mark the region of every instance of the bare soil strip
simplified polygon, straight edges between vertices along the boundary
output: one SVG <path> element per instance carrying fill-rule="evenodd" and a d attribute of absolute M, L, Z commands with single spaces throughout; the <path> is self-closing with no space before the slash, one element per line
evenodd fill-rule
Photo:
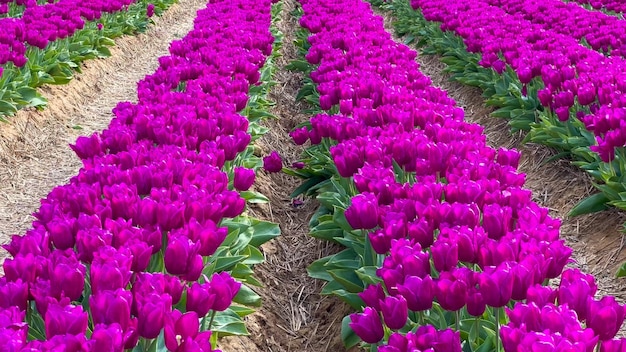
<path fill-rule="evenodd" d="M 340 337 L 341 319 L 351 311 L 344 303 L 335 298 L 319 296 L 323 283 L 307 276 L 306 267 L 317 259 L 339 251 L 340 247 L 309 237 L 308 222 L 319 205 L 313 200 L 305 199 L 303 204 L 293 203 L 289 196 L 294 189 L 301 184 L 300 180 L 282 173 L 270 174 L 260 173 L 255 183 L 256 190 L 270 198 L 270 205 L 253 207 L 249 210 L 252 216 L 279 223 L 282 235 L 263 247 L 267 261 L 255 268 L 255 272 L 265 287 L 255 290 L 262 298 L 263 306 L 245 321 L 252 335 L 246 338 L 226 338 L 220 342 L 220 348 L 225 351 L 250 352 L 260 351 L 281 352 L 301 351 L 322 352 L 329 351 L 336 352 L 345 350 Z M 271 131 L 255 143 L 263 156 L 276 149 L 283 158 L 285 166 L 289 166 L 301 156 L 303 148 L 294 145 L 288 134 L 297 124 L 307 120 L 310 116 L 302 113 L 307 107 L 295 99 L 303 78 L 302 74 L 288 71 L 284 67 L 297 58 L 297 50 L 294 44 L 295 32 L 299 27 L 298 20 L 291 16 L 296 0 L 283 0 L 282 20 L 277 25 L 284 36 L 281 56 L 276 62 L 277 70 L 274 79 L 277 83 L 270 94 L 270 99 L 277 103 L 271 112 L 279 118 L 264 123 Z"/>
<path fill-rule="evenodd" d="M 105 59 L 87 61 L 75 78 L 67 85 L 43 87 L 42 92 L 49 102 L 45 111 L 22 110 L 7 123 L 0 123 L 0 243 L 8 243 L 10 235 L 24 233 L 31 225 L 33 219 L 31 214 L 39 208 L 39 200 L 44 197 L 56 186 L 65 183 L 76 174 L 82 165 L 68 145 L 81 135 L 87 135 L 105 128 L 112 118 L 111 110 L 120 101 L 136 101 L 136 82 L 154 71 L 158 66 L 158 57 L 168 54 L 169 43 L 183 36 L 192 29 L 197 10 L 205 6 L 206 0 L 182 0 L 172 6 L 160 17 L 154 17 L 155 24 L 150 27 L 147 32 L 136 36 L 127 36 L 117 39 L 115 47 L 111 48 L 112 56 Z M 0 249 L 0 258 L 7 254 Z"/>

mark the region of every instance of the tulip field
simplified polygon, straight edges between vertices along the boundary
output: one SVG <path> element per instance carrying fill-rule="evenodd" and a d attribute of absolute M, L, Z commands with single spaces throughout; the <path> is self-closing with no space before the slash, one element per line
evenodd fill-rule
<path fill-rule="evenodd" d="M 0 0 L 0 194 L 0 259 L 0 351 L 354 351 L 513 352 L 538 351 L 626 352 L 625 264 L 621 265 L 626 204 L 626 113 L 626 8 L 620 1 L 510 0 L 215 0 L 102 1 L 98 0 Z M 553 181 L 543 169 L 560 170 L 559 179 L 573 178 L 565 208 L 546 193 Z M 486 111 L 479 122 L 500 120 L 498 135 L 515 143 L 494 142 L 492 127 L 476 123 L 476 111 Z M 610 262 L 600 263 L 590 251 L 609 237 Z M 132 57 L 152 65 L 137 81 Z M 168 54 L 156 54 L 161 38 L 168 38 Z M 550 156 L 534 163 L 529 147 Z M 434 58 L 442 68 L 423 63 L 426 56 Z"/>

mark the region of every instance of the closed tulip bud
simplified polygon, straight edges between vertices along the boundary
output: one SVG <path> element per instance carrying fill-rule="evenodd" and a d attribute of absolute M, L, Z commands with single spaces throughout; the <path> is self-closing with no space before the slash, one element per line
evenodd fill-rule
<path fill-rule="evenodd" d="M 200 276 L 203 266 L 202 258 L 198 253 L 200 247 L 200 243 L 194 243 L 187 237 L 183 235 L 173 236 L 170 234 L 168 241 L 167 247 L 164 254 L 164 262 L 166 270 L 173 275 L 182 275 L 191 277 L 195 277 L 188 281 L 194 281 Z"/>
<path fill-rule="evenodd" d="M 567 304 L 569 308 L 575 311 L 581 321 L 585 320 L 587 316 L 587 299 L 594 296 L 597 290 L 597 286 L 592 275 L 584 274 L 577 269 L 568 269 L 563 272 L 561 276 L 561 281 L 558 292 L 558 301 L 559 305 Z"/>
<path fill-rule="evenodd" d="M 392 296 L 389 296 L 380 302 L 381 313 L 382 313 L 385 324 L 391 329 L 397 330 L 404 327 L 408 318 L 408 313 L 407 302 L 404 297 L 400 296 L 396 297 Z"/>
<path fill-rule="evenodd" d="M 443 309 L 450 311 L 456 311 L 462 308 L 466 303 L 468 286 L 466 282 L 458 279 L 448 272 L 443 272 L 437 280 L 435 294 L 437 300 Z"/>
<path fill-rule="evenodd" d="M 93 255 L 99 248 L 107 245 L 111 245 L 112 241 L 112 234 L 108 231 L 97 228 L 86 230 L 79 230 L 77 234 L 76 243 L 76 251 L 78 254 L 78 259 L 86 263 L 91 263 L 93 260 Z"/>
<path fill-rule="evenodd" d="M 237 294 L 241 286 L 241 283 L 232 278 L 228 272 L 222 272 L 218 274 L 214 274 L 211 278 L 209 292 L 215 296 L 215 299 L 212 305 L 211 309 L 218 311 L 225 311 L 231 304 L 233 299 Z"/>
<path fill-rule="evenodd" d="M 555 109 L 555 114 L 556 114 L 559 121 L 564 122 L 568 120 L 570 116 L 569 108 L 567 107 L 563 107 L 563 106 Z"/>
<path fill-rule="evenodd" d="M 251 187 L 254 182 L 255 178 L 255 174 L 254 170 L 241 167 L 235 167 L 234 172 L 234 179 L 233 184 L 236 189 L 240 191 L 247 191 Z"/>
<path fill-rule="evenodd" d="M 380 283 L 375 285 L 370 285 L 364 290 L 357 295 L 362 299 L 366 306 L 372 307 L 378 311 L 380 311 L 380 301 L 385 298 L 385 293 L 381 284 Z"/>
<path fill-rule="evenodd" d="M 102 153 L 102 148 L 100 139 L 98 134 L 93 133 L 90 137 L 79 137 L 74 145 L 70 144 L 70 148 L 74 151 L 79 158 L 83 160 L 91 158 Z"/>
<path fill-rule="evenodd" d="M 201 243 L 200 244 L 199 254 L 203 256 L 209 256 L 213 254 L 222 243 L 228 234 L 228 229 L 225 227 L 218 228 L 211 220 L 207 220 L 202 224 L 193 218 L 189 222 L 189 236 L 192 241 Z"/>
<path fill-rule="evenodd" d="M 398 292 L 406 299 L 408 308 L 412 311 L 423 311 L 432 308 L 432 305 L 435 294 L 435 283 L 429 275 L 423 278 L 415 276 L 408 276 L 404 279 L 404 283 L 397 286 Z"/>
<path fill-rule="evenodd" d="M 589 83 L 587 84 L 581 85 L 578 89 L 578 101 L 580 105 L 586 106 L 592 104 L 596 99 L 596 90 L 593 84 Z"/>
<path fill-rule="evenodd" d="M 382 229 L 379 229 L 374 231 L 367 234 L 368 238 L 369 236 L 370 243 L 375 252 L 379 254 L 384 254 L 388 252 L 391 247 L 392 238 L 386 235 Z"/>
<path fill-rule="evenodd" d="M 357 229 L 372 229 L 378 225 L 379 209 L 377 197 L 370 193 L 363 193 L 352 197 L 350 206 L 346 209 L 345 214 L 346 219 L 352 228 Z"/>
<path fill-rule="evenodd" d="M 309 138 L 309 132 L 307 127 L 302 127 L 297 129 L 296 129 L 289 133 L 290 136 L 296 145 L 302 145 L 306 143 L 306 142 Z"/>
<path fill-rule="evenodd" d="M 592 297 L 588 297 L 587 306 L 587 327 L 591 328 L 602 342 L 612 339 L 619 330 L 625 318 L 625 311 L 624 306 L 617 302 L 613 296 L 605 296 L 599 302 Z"/>
<path fill-rule="evenodd" d="M 616 339 L 603 341 L 600 346 L 600 352 L 622 352 L 626 350 L 626 341 L 625 337 L 620 339 Z"/>
<path fill-rule="evenodd" d="M 146 10 L 146 16 L 149 18 L 153 16 L 154 14 L 155 9 L 155 5 L 153 4 L 148 4 Z"/>
<path fill-rule="evenodd" d="M 533 78 L 532 71 L 530 68 L 525 67 L 518 69 L 518 71 L 517 71 L 520 82 L 525 85 L 531 82 L 532 78 Z"/>
<path fill-rule="evenodd" d="M 149 340 L 157 337 L 164 325 L 165 317 L 172 310 L 172 300 L 170 296 L 166 294 L 160 294 L 152 293 L 147 296 L 139 297 L 135 296 L 137 303 L 138 312 L 137 316 L 138 320 L 138 335 Z"/>
<path fill-rule="evenodd" d="M 106 290 L 115 290 L 119 288 L 125 288 L 129 282 L 131 276 L 132 254 L 126 249 L 117 250 L 109 246 L 105 246 L 95 253 L 93 262 L 90 269 L 91 289 L 93 294 Z"/>
<path fill-rule="evenodd" d="M 456 267 L 458 263 L 458 244 L 447 239 L 439 238 L 431 247 L 431 251 L 434 265 L 436 270 L 440 272 L 449 271 Z"/>
<path fill-rule="evenodd" d="M 124 332 L 127 331 L 131 323 L 132 292 L 122 289 L 118 289 L 114 291 L 103 291 L 99 293 L 91 295 L 89 298 L 89 303 L 92 315 L 92 318 L 94 325 L 99 324 L 109 325 L 114 323 L 119 325 Z"/>
<path fill-rule="evenodd" d="M 98 352 L 103 352 L 120 351 L 124 350 L 123 331 L 118 324 L 105 325 L 103 324 L 97 324 L 88 343 L 89 347 L 89 351 Z"/>
<path fill-rule="evenodd" d="M 23 311 L 27 310 L 28 292 L 28 285 L 20 279 L 18 279 L 14 282 L 7 281 L 6 277 L 2 277 L 0 280 L 0 308 L 5 309 L 12 307 L 16 307 Z"/>
<path fill-rule="evenodd" d="M 384 336 L 384 332 L 383 327 L 377 312 L 372 308 L 366 307 L 362 313 L 358 314 L 351 314 L 350 317 L 351 322 L 349 324 L 350 327 L 364 342 L 372 344 L 378 343 Z"/>
<path fill-rule="evenodd" d="M 59 220 L 54 220 L 46 225 L 47 228 L 50 234 L 51 241 L 57 249 L 64 250 L 73 247 L 75 243 L 75 239 L 73 229 L 75 220 L 57 219 Z"/>
<path fill-rule="evenodd" d="M 134 272 L 141 272 L 145 271 L 149 264 L 151 258 L 152 252 L 152 247 L 145 242 L 136 238 L 134 238 L 129 241 L 125 243 L 122 247 L 128 249 L 132 255 L 132 259 L 131 270 Z"/>
<path fill-rule="evenodd" d="M 270 173 L 276 173 L 281 171 L 282 169 L 282 159 L 279 154 L 275 151 L 274 151 L 269 155 L 263 158 L 263 166 L 266 171 Z"/>
<path fill-rule="evenodd" d="M 542 307 L 549 303 L 554 304 L 558 295 L 558 291 L 546 286 L 543 286 L 539 284 L 536 284 L 528 288 L 527 293 L 526 299 L 528 303 L 535 303 L 538 307 Z"/>
<path fill-rule="evenodd" d="M 537 93 L 538 98 L 542 106 L 547 107 L 551 107 L 553 103 L 553 98 L 551 90 L 549 88 L 540 89 Z"/>
<path fill-rule="evenodd" d="M 53 336 L 60 335 L 64 335 L 68 334 L 73 335 L 84 335 L 86 331 L 88 323 L 88 313 L 83 311 L 82 306 L 66 305 L 62 305 L 58 303 L 51 303 L 48 306 L 45 316 L 45 327 L 46 337 L 50 340 Z"/>
<path fill-rule="evenodd" d="M 507 261 L 496 268 L 492 267 L 487 267 L 484 272 L 479 275 L 479 289 L 486 304 L 492 307 L 503 307 L 510 301 L 513 287 L 513 275 L 511 271 L 511 266 Z"/>
<path fill-rule="evenodd" d="M 208 282 L 204 284 L 199 284 L 198 282 L 194 282 L 191 286 L 187 288 L 187 293 L 186 310 L 195 312 L 202 317 L 206 316 L 209 311 L 212 307 L 216 297 L 210 290 L 210 285 Z"/>
<path fill-rule="evenodd" d="M 468 313 L 473 316 L 477 317 L 482 316 L 486 308 L 486 304 L 484 300 L 480 291 L 473 287 L 470 287 L 468 291 L 467 308 Z"/>
<path fill-rule="evenodd" d="M 58 250 L 53 251 L 50 262 L 48 267 L 51 286 L 51 294 L 55 297 L 61 297 L 62 293 L 66 297 L 73 301 L 78 300 L 82 294 L 84 286 L 86 267 L 78 261 L 74 251 L 68 249 L 65 253 Z"/>
<path fill-rule="evenodd" d="M 520 158 L 521 157 L 521 153 L 513 149 L 499 148 L 497 154 L 496 161 L 501 165 L 507 165 L 516 168 L 518 167 Z"/>

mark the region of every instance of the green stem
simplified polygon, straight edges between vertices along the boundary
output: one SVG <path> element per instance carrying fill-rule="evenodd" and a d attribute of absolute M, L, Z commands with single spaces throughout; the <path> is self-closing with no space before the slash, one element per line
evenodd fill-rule
<path fill-rule="evenodd" d="M 212 310 L 211 317 L 209 322 L 208 329 L 206 330 L 211 330 L 212 325 L 216 314 L 216 311 L 214 310 Z"/>
<path fill-rule="evenodd" d="M 456 318 L 456 331 L 460 331 L 460 310 L 458 310 L 455 312 Z"/>
<path fill-rule="evenodd" d="M 476 338 L 475 343 L 479 344 L 478 343 L 479 337 L 480 336 L 479 325 L 479 317 L 475 317 L 475 322 L 474 322 L 476 334 Z"/>
<path fill-rule="evenodd" d="M 495 338 L 496 348 L 496 352 L 500 352 L 501 351 L 500 344 L 499 329 L 500 331 L 500 319 L 499 321 L 500 312 L 501 308 L 494 308 L 496 320 L 496 334 Z"/>

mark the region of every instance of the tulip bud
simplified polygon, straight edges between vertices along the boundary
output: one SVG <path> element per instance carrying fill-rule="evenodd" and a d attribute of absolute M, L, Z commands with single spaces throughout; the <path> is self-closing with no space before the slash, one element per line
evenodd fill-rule
<path fill-rule="evenodd" d="M 173 236 L 170 234 L 167 246 L 164 253 L 164 262 L 166 270 L 173 275 L 180 275 L 189 281 L 194 281 L 198 279 L 201 274 L 203 266 L 202 257 L 198 254 L 200 247 L 200 243 L 194 243 L 187 237 L 183 235 Z"/>
<path fill-rule="evenodd" d="M 625 311 L 624 306 L 617 302 L 613 296 L 605 296 L 600 301 L 596 301 L 593 297 L 587 297 L 587 327 L 591 328 L 602 342 L 612 339 L 619 330 L 625 319 Z"/>
<path fill-rule="evenodd" d="M 198 335 L 199 325 L 199 317 L 196 312 L 191 311 L 183 314 L 179 310 L 175 310 L 166 316 L 164 331 L 164 338 L 167 349 L 171 351 L 178 351 L 180 350 L 187 351 L 185 346 Z"/>
<path fill-rule="evenodd" d="M 303 127 L 296 129 L 289 133 L 290 136 L 293 140 L 296 145 L 303 145 L 309 138 L 309 132 L 307 127 Z"/>
<path fill-rule="evenodd" d="M 372 344 L 378 343 L 384 336 L 383 327 L 377 312 L 372 308 L 366 307 L 362 313 L 352 314 L 350 316 L 351 321 L 349 325 L 352 329 L 364 342 Z"/>
<path fill-rule="evenodd" d="M 397 286 L 398 292 L 406 299 L 408 308 L 412 311 L 423 311 L 431 308 L 435 294 L 435 283 L 429 275 L 422 278 L 415 276 L 408 276 L 404 278 L 404 283 Z"/>
<path fill-rule="evenodd" d="M 105 325 L 103 324 L 97 324 L 88 343 L 90 351 L 98 352 L 113 351 L 122 351 L 124 348 L 123 331 L 118 324 Z"/>
<path fill-rule="evenodd" d="M 153 16 L 154 15 L 155 5 L 153 4 L 148 4 L 146 10 L 146 16 L 149 18 Z"/>
<path fill-rule="evenodd" d="M 587 316 L 587 299 L 594 296 L 597 290 L 597 286 L 592 275 L 584 274 L 577 269 L 568 269 L 563 272 L 561 276 L 561 281 L 558 292 L 558 301 L 559 305 L 567 304 L 569 308 L 575 311 L 581 321 L 585 320 Z"/>
<path fill-rule="evenodd" d="M 373 308 L 378 311 L 380 311 L 380 301 L 385 298 L 385 293 L 381 284 L 380 283 L 375 285 L 370 285 L 364 290 L 357 295 L 364 301 L 365 305 Z"/>
<path fill-rule="evenodd" d="M 112 324 L 119 324 L 123 332 L 127 331 L 131 322 L 131 316 L 132 294 L 131 292 L 120 288 L 114 291 L 104 291 L 94 294 L 89 297 L 89 303 L 92 315 L 94 325 L 101 324 L 109 325 Z"/>
<path fill-rule="evenodd" d="M 119 288 L 125 288 L 129 282 L 131 276 L 132 254 L 126 249 L 117 250 L 109 246 L 103 246 L 94 255 L 94 259 L 90 269 L 91 289 L 93 294 L 106 290 L 115 290 Z"/>
<path fill-rule="evenodd" d="M 266 171 L 270 173 L 276 173 L 281 171 L 282 169 L 282 160 L 279 154 L 275 151 L 273 151 L 270 155 L 263 158 L 263 166 Z"/>
<path fill-rule="evenodd" d="M 388 296 L 383 300 L 381 300 L 380 305 L 381 311 L 385 324 L 391 329 L 397 330 L 404 327 L 408 318 L 408 313 L 407 302 L 404 297 L 400 296 L 396 297 L 392 296 Z"/>
<path fill-rule="evenodd" d="M 167 294 L 162 294 L 152 293 L 147 296 L 139 297 L 135 296 L 137 303 L 138 312 L 137 316 L 138 320 L 138 330 L 139 336 L 149 339 L 156 338 L 159 334 L 164 325 L 165 317 L 172 309 L 172 298 Z"/>
<path fill-rule="evenodd" d="M 48 306 L 45 316 L 45 327 L 46 337 L 49 339 L 56 335 L 64 335 L 68 334 L 75 335 L 84 335 L 88 324 L 88 313 L 83 311 L 82 306 L 66 305 L 62 305 L 58 303 L 51 303 Z"/>
<path fill-rule="evenodd" d="M 203 317 L 207 315 L 213 304 L 215 300 L 215 295 L 210 292 L 210 285 L 208 282 L 204 284 L 199 284 L 198 282 L 194 282 L 191 286 L 187 288 L 187 294 L 186 311 L 195 311 L 198 315 Z"/>
<path fill-rule="evenodd" d="M 3 276 L 0 280 L 0 309 L 6 309 L 13 306 L 18 308 L 22 311 L 25 311 L 27 308 L 28 294 L 29 294 L 28 285 L 18 278 L 15 282 L 10 282 Z"/>
<path fill-rule="evenodd" d="M 214 274 L 211 278 L 209 291 L 215 298 L 211 307 L 211 309 L 218 311 L 225 311 L 231 304 L 233 299 L 237 294 L 241 286 L 241 283 L 232 278 L 228 272 L 223 272 Z"/>
<path fill-rule="evenodd" d="M 370 193 L 363 193 L 352 197 L 350 206 L 346 209 L 345 214 L 346 219 L 352 228 L 357 229 L 371 229 L 377 226 L 379 214 L 378 209 L 378 202 L 375 196 Z"/>
<path fill-rule="evenodd" d="M 254 182 L 255 178 L 255 174 L 254 170 L 241 167 L 234 167 L 234 179 L 233 184 L 236 189 L 240 191 L 247 191 L 251 187 Z"/>
<path fill-rule="evenodd" d="M 503 307 L 510 301 L 514 282 L 510 263 L 506 262 L 496 267 L 487 267 L 479 276 L 479 288 L 482 296 L 486 304 L 492 307 Z"/>
<path fill-rule="evenodd" d="M 458 263 L 458 244 L 448 239 L 443 238 L 439 238 L 431 247 L 431 251 L 434 265 L 436 270 L 440 272 L 449 271 L 456 267 Z"/>

